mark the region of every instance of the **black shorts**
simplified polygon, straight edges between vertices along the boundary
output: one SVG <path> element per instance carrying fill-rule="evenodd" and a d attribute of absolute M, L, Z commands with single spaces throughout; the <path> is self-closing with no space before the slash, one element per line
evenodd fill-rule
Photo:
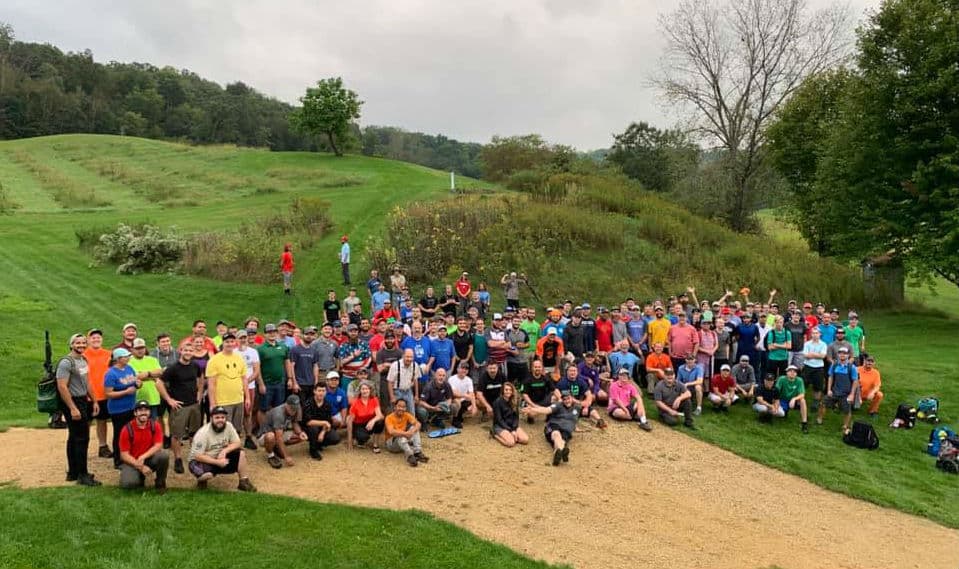
<path fill-rule="evenodd" d="M 545 440 L 552 446 L 552 442 L 551 435 L 554 430 L 560 433 L 564 441 L 570 441 L 573 435 L 572 432 L 557 429 L 553 429 L 550 425 L 547 425 L 544 430 Z"/>
<path fill-rule="evenodd" d="M 105 421 L 110 419 L 110 415 L 107 406 L 107 400 L 97 401 L 99 408 L 99 413 L 91 418 L 98 420 Z"/>
<path fill-rule="evenodd" d="M 816 393 L 820 393 L 823 391 L 825 374 L 825 368 L 823 367 L 816 368 L 808 366 L 803 366 L 802 375 L 806 388 L 811 390 Z"/>
<path fill-rule="evenodd" d="M 829 408 L 834 408 L 838 406 L 840 412 L 847 414 L 851 412 L 852 405 L 847 399 L 850 394 L 835 394 L 831 397 L 826 397 L 824 404 Z"/>
<path fill-rule="evenodd" d="M 193 459 L 189 463 L 189 467 L 190 471 L 194 476 L 198 477 L 207 472 L 213 473 L 215 475 L 236 473 L 238 469 L 238 465 L 241 449 L 236 449 L 226 455 L 229 461 L 227 465 L 222 467 L 215 465 L 199 462 Z"/>

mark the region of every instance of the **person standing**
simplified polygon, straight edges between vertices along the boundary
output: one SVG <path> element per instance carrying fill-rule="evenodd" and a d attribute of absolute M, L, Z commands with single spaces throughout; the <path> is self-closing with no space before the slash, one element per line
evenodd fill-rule
<path fill-rule="evenodd" d="M 351 283 L 349 270 L 350 258 L 350 248 L 348 239 L 348 235 L 344 234 L 341 238 L 341 247 L 339 257 L 341 265 L 343 281 L 343 285 L 350 285 Z"/>
<path fill-rule="evenodd" d="M 470 300 L 472 289 L 468 272 L 464 271 L 456 282 L 455 287 L 460 307 L 460 313 L 465 314 L 470 304 Z"/>
<path fill-rule="evenodd" d="M 281 254 L 280 267 L 283 279 L 284 294 L 288 295 L 292 295 L 292 277 L 294 269 L 294 261 L 292 251 L 292 245 L 288 242 L 284 247 L 283 253 Z"/>
<path fill-rule="evenodd" d="M 169 462 L 169 455 L 163 448 L 163 430 L 161 425 L 151 417 L 152 407 L 148 401 L 142 400 L 135 404 L 134 413 L 135 418 L 123 427 L 119 441 L 119 451 L 122 461 L 119 484 L 122 489 L 143 488 L 147 476 L 155 474 L 155 488 L 158 494 L 164 494 L 166 490 L 166 480 Z"/>
<path fill-rule="evenodd" d="M 251 404 L 245 384 L 245 378 L 247 374 L 246 364 L 243 358 L 237 351 L 237 340 L 234 334 L 228 333 L 223 338 L 223 350 L 211 357 L 206 367 L 207 388 L 210 408 L 221 407 L 227 410 L 228 420 L 238 432 L 242 432 L 244 425 L 243 421 L 244 411 Z"/>
<path fill-rule="evenodd" d="M 99 405 L 91 396 L 89 388 L 89 365 L 83 354 L 87 347 L 87 338 L 82 334 L 74 334 L 69 341 L 70 352 L 58 362 L 56 372 L 56 383 L 61 403 L 61 412 L 67 421 L 68 435 L 66 444 L 67 466 L 67 481 L 75 481 L 82 486 L 99 486 L 100 484 L 89 471 L 87 462 L 89 441 L 90 419 L 99 414 Z"/>
<path fill-rule="evenodd" d="M 94 328 L 87 333 L 87 348 L 83 353 L 88 365 L 88 379 L 91 398 L 97 403 L 98 412 L 91 418 L 96 419 L 96 434 L 98 441 L 98 457 L 103 458 L 112 458 L 113 454 L 107 443 L 107 425 L 109 421 L 109 415 L 104 387 L 104 377 L 110 366 L 111 351 L 102 347 L 103 337 L 101 330 Z"/>
<path fill-rule="evenodd" d="M 518 276 L 516 272 L 511 272 L 508 274 L 504 274 L 499 283 L 504 287 L 504 294 L 506 299 L 507 307 L 519 311 L 519 291 L 521 282 L 526 282 L 526 274 Z"/>
<path fill-rule="evenodd" d="M 193 360 L 194 350 L 192 344 L 186 344 L 180 351 L 178 361 L 164 369 L 163 373 L 156 383 L 157 389 L 169 408 L 169 426 L 171 438 L 171 448 L 174 458 L 174 471 L 179 474 L 184 472 L 181 449 L 181 441 L 193 436 L 200 428 L 202 415 L 200 406 L 203 390 L 202 375 L 199 368 Z"/>
<path fill-rule="evenodd" d="M 120 469 L 120 452 L 117 452 L 120 432 L 124 426 L 134 418 L 133 411 L 136 401 L 136 392 L 143 385 L 133 368 L 127 365 L 132 354 L 125 348 L 115 348 L 112 353 L 113 359 L 113 366 L 105 373 L 104 384 L 108 408 L 113 428 L 113 459 L 115 468 Z"/>

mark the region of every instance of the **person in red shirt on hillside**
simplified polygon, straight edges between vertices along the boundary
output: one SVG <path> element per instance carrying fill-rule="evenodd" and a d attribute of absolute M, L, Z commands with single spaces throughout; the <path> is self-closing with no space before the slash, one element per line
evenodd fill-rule
<path fill-rule="evenodd" d="M 121 462 L 120 487 L 126 489 L 140 488 L 144 486 L 147 476 L 155 475 L 155 487 L 158 494 L 166 493 L 166 480 L 169 462 L 169 453 L 163 449 L 163 429 L 160 423 L 151 419 L 151 408 L 149 402 L 143 400 L 136 403 L 134 410 L 134 419 L 122 428 L 118 441 Z"/>
<path fill-rule="evenodd" d="M 803 319 L 806 327 L 805 338 L 807 340 L 811 339 L 811 330 L 818 327 L 820 323 L 818 316 L 813 311 L 813 306 L 811 302 L 807 301 L 803 305 Z"/>
<path fill-rule="evenodd" d="M 292 295 L 292 277 L 294 269 L 294 261 L 292 251 L 292 245 L 288 242 L 284 247 L 283 253 L 281 254 L 280 267 L 283 279 L 284 294 L 288 295 Z"/>
<path fill-rule="evenodd" d="M 197 339 L 201 339 L 205 348 L 205 351 L 212 355 L 218 352 L 217 348 L 213 341 L 206 335 L 207 327 L 206 322 L 201 319 L 193 321 L 192 331 L 192 335 L 185 338 L 179 343 L 178 349 L 182 349 L 183 345 L 189 342 L 195 344 Z"/>
<path fill-rule="evenodd" d="M 466 314 L 468 306 L 469 308 L 472 289 L 468 272 L 464 271 L 455 283 L 455 289 L 459 302 L 461 314 Z"/>

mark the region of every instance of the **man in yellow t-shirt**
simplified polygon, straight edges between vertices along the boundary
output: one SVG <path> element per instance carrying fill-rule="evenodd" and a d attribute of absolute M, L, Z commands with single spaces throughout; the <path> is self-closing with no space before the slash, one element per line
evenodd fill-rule
<path fill-rule="evenodd" d="M 668 339 L 671 323 L 668 319 L 664 317 L 664 308 L 660 305 L 655 306 L 655 319 L 649 322 L 647 326 L 647 332 L 649 336 L 647 345 L 651 346 L 657 343 L 663 344 L 664 347 L 668 347 Z"/>
<path fill-rule="evenodd" d="M 234 334 L 228 333 L 223 336 L 222 350 L 211 357 L 206 367 L 206 373 L 209 403 L 211 409 L 218 406 L 225 408 L 227 412 L 227 419 L 239 433 L 243 431 L 243 425 L 244 409 L 248 408 L 251 402 L 248 397 L 248 391 L 245 387 L 245 380 L 247 369 L 244 359 L 236 350 L 237 346 L 237 340 Z"/>
<path fill-rule="evenodd" d="M 422 452 L 420 433 L 420 424 L 413 415 L 408 412 L 406 406 L 406 401 L 398 398 L 394 405 L 394 410 L 385 417 L 385 427 L 387 439 L 385 446 L 388 451 L 395 453 L 403 452 L 410 467 L 416 467 L 421 462 L 426 463 L 429 459 Z"/>

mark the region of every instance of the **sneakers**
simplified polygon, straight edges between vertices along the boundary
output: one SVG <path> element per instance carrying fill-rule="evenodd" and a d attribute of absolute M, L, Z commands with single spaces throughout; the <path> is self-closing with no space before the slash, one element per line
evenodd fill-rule
<path fill-rule="evenodd" d="M 270 466 L 275 469 L 281 469 L 283 465 L 283 461 L 275 455 L 266 458 Z"/>
<path fill-rule="evenodd" d="M 608 426 L 606 422 L 603 418 L 599 418 L 596 424 L 597 428 L 602 429 L 606 429 Z"/>
<path fill-rule="evenodd" d="M 693 411 L 693 415 L 697 416 L 701 415 L 702 411 L 702 407 L 698 407 Z"/>
<path fill-rule="evenodd" d="M 639 422 L 638 424 L 640 429 L 641 429 L 647 432 L 651 432 L 653 430 L 651 425 L 648 420 L 645 422 Z"/>
<path fill-rule="evenodd" d="M 801 429 L 803 434 L 809 434 L 809 430 L 808 423 L 804 421 L 801 425 Z"/>
<path fill-rule="evenodd" d="M 163 449 L 170 449 L 171 445 L 171 440 L 172 440 L 171 436 L 168 435 L 163 437 Z"/>
<path fill-rule="evenodd" d="M 451 422 L 451 423 L 453 427 L 458 429 L 462 429 L 464 424 L 462 419 L 456 418 L 454 418 Z"/>
<path fill-rule="evenodd" d="M 684 424 L 685 428 L 689 429 L 689 430 L 693 431 L 697 430 L 697 427 L 691 421 L 689 422 L 685 422 Z"/>
<path fill-rule="evenodd" d="M 317 460 L 317 461 L 322 460 L 322 455 L 320 451 L 318 450 L 313 450 L 309 452 L 309 454 L 312 459 Z"/>
<path fill-rule="evenodd" d="M 258 448 L 253 438 L 248 436 L 245 440 L 244 444 L 244 448 L 248 450 L 253 450 L 254 452 Z"/>
<path fill-rule="evenodd" d="M 67 473 L 66 476 L 66 481 L 69 482 L 76 482 L 78 478 L 79 477 L 75 474 Z"/>
<path fill-rule="evenodd" d="M 561 463 L 563 451 L 559 449 L 555 449 L 554 452 L 552 463 L 553 466 L 557 466 Z"/>
<path fill-rule="evenodd" d="M 200 490 L 206 490 L 208 487 L 208 482 L 214 477 L 213 473 L 209 472 L 205 472 L 197 478 L 197 488 Z"/>
<path fill-rule="evenodd" d="M 248 478 L 242 478 L 239 482 L 237 489 L 242 492 L 249 492 L 253 493 L 258 492 L 256 488 L 251 482 Z"/>
<path fill-rule="evenodd" d="M 98 454 L 98 458 L 107 458 L 105 459 L 113 458 L 113 453 L 107 445 L 103 445 L 99 447 Z"/>
<path fill-rule="evenodd" d="M 430 459 L 426 455 L 421 452 L 418 452 L 413 455 L 417 460 L 418 462 L 425 463 L 429 462 Z"/>
<path fill-rule="evenodd" d="M 84 474 L 78 476 L 77 480 L 77 484 L 82 486 L 93 487 L 101 486 L 103 484 L 99 481 L 91 474 Z"/>
<path fill-rule="evenodd" d="M 158 484 L 160 483 L 156 484 L 155 488 L 157 495 L 162 495 L 166 494 L 167 490 L 167 488 L 165 484 Z"/>
<path fill-rule="evenodd" d="M 406 458 L 407 463 L 412 467 L 417 467 L 419 463 L 415 455 L 408 455 Z"/>
<path fill-rule="evenodd" d="M 178 474 L 183 474 L 184 472 L 184 468 L 182 459 L 177 458 L 179 459 L 175 459 L 174 466 L 174 472 Z"/>
<path fill-rule="evenodd" d="M 562 450 L 562 460 L 564 463 L 568 463 L 569 461 L 570 446 L 565 446 Z"/>

